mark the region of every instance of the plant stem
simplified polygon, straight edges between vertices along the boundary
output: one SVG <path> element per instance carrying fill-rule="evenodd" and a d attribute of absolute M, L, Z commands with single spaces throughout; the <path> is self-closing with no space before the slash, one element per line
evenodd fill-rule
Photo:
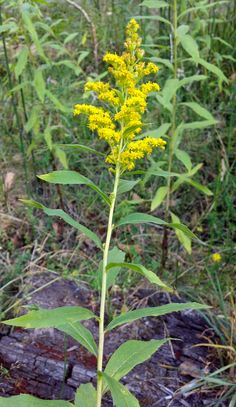
<path fill-rule="evenodd" d="M 108 256 L 110 244 L 113 228 L 113 218 L 115 206 L 120 175 L 120 168 L 119 163 L 117 163 L 115 175 L 115 178 L 113 192 L 111 195 L 111 202 L 108 222 L 107 229 L 107 233 L 103 257 L 102 280 L 100 307 L 99 330 L 99 344 L 98 348 L 97 371 L 97 402 L 96 407 L 101 407 L 102 395 L 102 376 L 98 373 L 102 372 L 103 364 L 104 342 L 104 335 L 105 337 L 104 328 L 104 321 L 106 300 L 107 286 L 107 273 L 106 268 L 108 261 Z"/>
<path fill-rule="evenodd" d="M 173 110 L 172 108 L 171 125 L 171 134 L 169 151 L 168 160 L 168 172 L 171 172 L 172 168 L 173 159 L 174 153 L 175 140 L 176 124 L 177 100 L 176 91 L 172 99 L 172 104 Z M 177 79 L 178 60 L 177 59 L 177 16 L 178 18 L 177 11 L 177 0 L 173 0 L 173 50 L 172 57 L 174 68 L 174 74 L 172 78 Z M 164 228 L 163 238 L 162 243 L 162 253 L 161 264 L 164 269 L 166 262 L 168 255 L 168 229 Z M 170 204 L 171 182 L 171 178 L 170 175 L 167 179 L 167 195 L 165 213 L 165 218 L 167 222 L 168 220 Z"/>

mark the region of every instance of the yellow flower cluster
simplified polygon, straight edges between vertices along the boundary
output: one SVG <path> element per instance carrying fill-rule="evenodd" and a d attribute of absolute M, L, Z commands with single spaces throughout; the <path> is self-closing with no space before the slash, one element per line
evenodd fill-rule
<path fill-rule="evenodd" d="M 85 91 L 92 91 L 97 92 L 99 101 L 100 100 L 106 102 L 112 105 L 113 106 L 118 106 L 120 101 L 120 100 L 115 89 L 112 89 L 110 85 L 107 83 L 101 82 L 87 82 L 85 86 Z"/>
<path fill-rule="evenodd" d="M 160 147 L 158 148 L 164 149 L 166 142 L 161 138 L 155 138 L 147 137 L 147 138 L 129 143 L 124 151 L 122 151 L 119 156 L 119 150 L 117 146 L 107 158 L 106 157 L 106 162 L 110 164 L 115 164 L 119 160 L 122 167 L 128 170 L 132 170 L 135 168 L 135 164 L 136 160 L 142 159 L 146 155 L 150 155 L 155 147 Z"/>
<path fill-rule="evenodd" d="M 100 82 L 87 82 L 85 86 L 85 91 L 92 91 L 96 93 L 98 100 L 110 105 L 110 109 L 83 104 L 76 104 L 73 114 L 78 115 L 82 113 L 88 115 L 88 126 L 92 131 L 96 131 L 99 137 L 107 141 L 110 146 L 111 150 L 110 154 L 106 157 L 106 162 L 113 165 L 119 165 L 121 172 L 134 169 L 136 161 L 143 158 L 146 155 L 151 154 L 154 148 L 164 149 L 166 142 L 160 138 L 152 138 L 148 137 L 141 140 L 135 140 L 136 135 L 142 131 L 142 116 L 146 109 L 147 105 L 147 98 L 150 93 L 160 91 L 159 84 L 150 81 L 139 84 L 140 81 L 147 76 L 158 72 L 158 68 L 153 62 L 147 63 L 143 61 L 144 52 L 141 47 L 141 39 L 138 34 L 139 24 L 133 19 L 127 24 L 125 46 L 126 49 L 121 56 L 113 53 L 108 53 L 104 56 L 103 60 L 109 65 L 108 69 L 114 78 L 117 88 L 113 88 L 109 83 Z"/>

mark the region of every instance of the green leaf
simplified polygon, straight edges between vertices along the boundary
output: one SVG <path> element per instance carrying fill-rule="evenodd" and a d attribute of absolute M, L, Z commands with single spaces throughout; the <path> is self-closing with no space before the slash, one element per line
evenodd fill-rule
<path fill-rule="evenodd" d="M 213 196 L 213 194 L 211 190 L 207 187 L 189 178 L 186 178 L 185 182 L 189 183 L 191 185 L 198 190 L 208 196 Z"/>
<path fill-rule="evenodd" d="M 220 42 L 231 49 L 233 49 L 233 46 L 231 44 L 219 37 L 213 37 L 213 39 L 219 41 Z"/>
<path fill-rule="evenodd" d="M 195 102 L 183 102 L 185 103 L 181 103 L 181 105 L 187 106 L 190 108 L 196 113 L 200 116 L 207 120 L 209 120 L 216 123 L 218 122 L 212 115 L 209 111 L 204 108 L 199 104 Z"/>
<path fill-rule="evenodd" d="M 59 66 L 63 65 L 74 71 L 74 73 L 79 76 L 82 71 L 81 67 L 76 64 L 75 64 L 69 60 L 61 60 L 63 61 L 55 62 L 54 61 L 54 65 Z"/>
<path fill-rule="evenodd" d="M 70 109 L 61 103 L 58 98 L 54 95 L 48 90 L 45 90 L 45 94 L 51 101 L 55 106 L 58 109 L 62 112 L 65 113 L 70 113 L 71 111 L 71 109 Z"/>
<path fill-rule="evenodd" d="M 111 262 L 120 263 L 124 262 L 125 257 L 125 253 L 116 247 L 115 247 L 109 251 L 108 256 L 108 266 Z M 108 289 L 115 284 L 116 278 L 121 268 L 120 266 L 116 266 L 108 273 L 107 278 L 107 289 Z M 100 278 L 100 282 L 102 279 L 102 265 L 103 263 L 102 260 L 99 266 Z"/>
<path fill-rule="evenodd" d="M 170 69 L 172 71 L 174 70 L 173 65 L 168 59 L 161 58 L 157 57 L 153 57 L 149 58 L 151 62 L 156 62 L 160 65 L 163 65 Z"/>
<path fill-rule="evenodd" d="M 44 102 L 45 93 L 45 89 L 46 87 L 45 82 L 43 76 L 42 70 L 40 69 L 36 69 L 34 73 L 34 86 L 37 94 L 39 98 L 42 103 Z"/>
<path fill-rule="evenodd" d="M 64 45 L 71 41 L 77 37 L 79 33 L 77 32 L 73 33 L 72 33 L 68 35 L 64 41 Z"/>
<path fill-rule="evenodd" d="M 198 46 L 194 38 L 188 34 L 185 35 L 181 36 L 180 39 L 181 44 L 185 51 L 192 57 L 194 61 L 196 61 L 200 58 Z"/>
<path fill-rule="evenodd" d="M 27 64 L 28 59 L 29 51 L 27 47 L 23 47 L 18 57 L 17 63 L 15 67 L 15 74 L 17 79 L 18 79 L 20 75 L 21 75 L 25 68 Z"/>
<path fill-rule="evenodd" d="M 54 171 L 50 173 L 41 175 L 37 177 L 47 182 L 55 184 L 70 185 L 86 185 L 97 192 L 108 205 L 110 205 L 110 200 L 108 196 L 98 187 L 94 184 L 91 180 L 75 171 L 68 171 L 70 170 L 65 171 L 61 170 L 63 171 Z"/>
<path fill-rule="evenodd" d="M 75 407 L 96 407 L 96 391 L 94 387 L 91 383 L 87 383 L 85 384 L 81 384 L 77 390 L 75 396 Z"/>
<path fill-rule="evenodd" d="M 140 407 L 140 405 L 138 401 L 129 391 L 125 386 L 114 379 L 110 377 L 105 373 L 103 371 L 102 376 L 103 377 L 104 377 L 108 387 L 111 393 L 114 406 L 119 407 Z"/>
<path fill-rule="evenodd" d="M 87 320 L 92 318 L 96 318 L 92 311 L 82 307 L 76 306 L 66 306 L 53 309 L 42 309 L 30 311 L 29 313 L 13 319 L 2 321 L 3 324 L 14 326 L 23 327 L 28 329 L 31 328 L 56 328 L 63 324 L 77 322 L 75 321 Z"/>
<path fill-rule="evenodd" d="M 180 160 L 189 172 L 192 168 L 192 164 L 191 159 L 188 153 L 182 150 L 178 149 L 176 149 L 175 154 L 178 160 Z"/>
<path fill-rule="evenodd" d="M 177 79 L 168 79 L 165 84 L 164 89 L 163 87 L 162 93 L 164 100 L 166 103 L 170 102 L 170 101 L 176 92 L 179 86 L 179 80 Z"/>
<path fill-rule="evenodd" d="M 124 324 L 129 323 L 144 317 L 158 316 L 162 316 L 170 313 L 175 312 L 183 311 L 188 309 L 197 310 L 210 308 L 206 305 L 192 302 L 190 303 L 172 303 L 164 305 L 157 307 L 151 307 L 139 309 L 122 314 L 114 318 L 109 324 L 106 328 L 106 332 L 110 331 L 116 327 Z"/>
<path fill-rule="evenodd" d="M 61 164 L 62 164 L 63 168 L 67 170 L 68 169 L 68 165 L 67 158 L 65 153 L 62 149 L 57 146 L 59 145 L 54 145 L 54 153 L 55 155 L 58 159 Z"/>
<path fill-rule="evenodd" d="M 38 4 L 48 5 L 48 0 L 33 0 L 34 3 L 40 3 Z"/>
<path fill-rule="evenodd" d="M 118 222 L 117 226 L 120 226 L 128 224 L 149 224 L 164 225 L 170 227 L 174 229 L 178 229 L 185 233 L 187 236 L 193 239 L 197 239 L 199 240 L 196 235 L 190 231 L 186 225 L 177 223 L 168 223 L 161 219 L 148 214 L 140 213 L 132 213 L 123 218 Z"/>
<path fill-rule="evenodd" d="M 156 97 L 157 101 L 166 109 L 172 114 L 173 108 L 172 102 L 171 104 L 170 102 L 165 100 L 160 94 L 157 94 Z"/>
<path fill-rule="evenodd" d="M 181 175 L 181 174 L 174 172 L 172 172 L 166 171 L 161 168 L 160 169 L 157 165 L 157 167 L 154 168 L 156 169 L 150 169 L 149 172 L 151 175 L 155 175 L 155 176 L 167 178 L 172 177 L 180 177 Z"/>
<path fill-rule="evenodd" d="M 139 20 L 139 19 L 143 20 L 145 19 L 150 20 L 154 20 L 154 21 L 156 20 L 164 23 L 170 26 L 171 26 L 171 22 L 163 17 L 162 17 L 158 15 L 149 15 L 143 16 L 144 15 L 140 16 L 134 16 L 134 19 Z"/>
<path fill-rule="evenodd" d="M 172 292 L 173 290 L 164 283 L 161 280 L 155 273 L 150 270 L 147 269 L 143 266 L 138 264 L 122 262 L 115 262 L 113 261 L 107 265 L 106 270 L 108 271 L 114 268 L 120 267 L 121 268 L 126 268 L 136 272 L 144 276 L 149 282 L 158 286 L 166 290 L 167 291 Z M 109 272 L 108 275 L 109 277 Z"/>
<path fill-rule="evenodd" d="M 194 175 L 202 168 L 203 164 L 204 163 L 200 163 L 198 164 L 191 169 L 187 175 L 189 176 L 193 176 Z"/>
<path fill-rule="evenodd" d="M 158 188 L 154 197 L 151 204 L 151 211 L 155 210 L 158 206 L 162 203 L 166 196 L 168 191 L 168 187 L 166 186 L 162 186 Z"/>
<path fill-rule="evenodd" d="M 176 229 L 175 232 L 178 239 L 183 246 L 189 255 L 192 251 L 191 244 L 191 239 L 185 234 L 180 230 Z M 180 224 L 181 223 L 180 220 L 175 214 L 171 212 L 171 214 L 172 222 L 178 224 L 178 223 Z"/>
<path fill-rule="evenodd" d="M 181 38 L 182 37 L 187 34 L 190 28 L 188 25 L 183 25 L 185 24 L 181 25 L 177 28 L 177 37 Z"/>
<path fill-rule="evenodd" d="M 145 6 L 149 8 L 154 8 L 158 9 L 160 8 L 169 7 L 168 3 L 166 1 L 156 0 L 145 0 L 138 6 Z"/>
<path fill-rule="evenodd" d="M 131 191 L 134 187 L 136 185 L 140 182 L 140 179 L 134 180 L 128 180 L 120 179 L 118 189 L 117 194 L 120 194 L 125 193 Z"/>
<path fill-rule="evenodd" d="M 198 58 L 196 62 L 200 64 L 206 68 L 209 71 L 215 74 L 221 81 L 226 81 L 224 82 L 228 83 L 228 80 L 224 74 L 221 69 L 220 69 L 214 65 L 208 62 L 201 58 Z"/>
<path fill-rule="evenodd" d="M 57 326 L 57 329 L 71 336 L 72 337 L 88 350 L 88 351 L 96 356 L 97 356 L 97 346 L 95 341 L 91 332 L 78 321 L 71 323 L 69 322 L 65 324 Z"/>
<path fill-rule="evenodd" d="M 22 394 L 23 395 L 8 397 L 0 397 L 0 407 L 75 407 L 70 403 L 66 401 L 60 400 L 41 400 L 30 395 Z"/>
<path fill-rule="evenodd" d="M 84 145 L 78 144 L 57 144 L 59 147 L 64 148 L 78 149 L 83 151 L 90 152 L 97 155 L 104 156 L 106 155 L 96 150 Z"/>
<path fill-rule="evenodd" d="M 214 121 L 210 120 L 198 121 L 182 124 L 182 129 L 185 130 L 192 130 L 205 128 L 216 124 L 216 120 L 214 118 Z"/>
<path fill-rule="evenodd" d="M 179 87 L 180 87 L 190 84 L 190 83 L 200 81 L 208 79 L 206 75 L 191 75 L 193 76 L 183 78 L 183 79 L 179 81 Z"/>
<path fill-rule="evenodd" d="M 149 131 L 146 132 L 142 134 L 142 138 L 147 137 L 155 137 L 157 138 L 165 136 L 169 129 L 171 125 L 171 123 L 163 123 L 159 128 Z"/>
<path fill-rule="evenodd" d="M 107 364 L 104 372 L 115 380 L 119 380 L 130 372 L 137 365 L 142 363 L 151 357 L 161 346 L 167 342 L 167 338 L 162 340 L 152 340 L 148 341 L 134 340 L 129 340 L 121 345 L 113 354 L 110 358 Z"/>
<path fill-rule="evenodd" d="M 26 28 L 29 33 L 32 40 L 35 45 L 37 51 L 40 56 L 48 63 L 48 60 L 44 52 L 36 31 L 33 23 L 30 17 L 30 15 L 26 10 L 22 8 L 22 12 L 21 14 Z"/>
<path fill-rule="evenodd" d="M 44 138 L 46 142 L 47 146 L 50 151 L 52 151 L 53 145 L 51 130 L 52 129 L 48 126 L 47 126 L 44 131 Z"/>
<path fill-rule="evenodd" d="M 32 109 L 28 120 L 25 126 L 25 129 L 27 133 L 31 131 L 33 129 L 37 128 L 39 124 L 40 120 L 41 106 L 37 105 L 34 105 Z"/>
<path fill-rule="evenodd" d="M 62 210 L 60 209 L 52 209 L 48 208 L 41 204 L 35 201 L 31 200 L 25 200 L 21 199 L 22 202 L 28 206 L 43 210 L 46 215 L 50 216 L 54 216 L 58 217 L 62 219 L 67 223 L 78 230 L 83 234 L 93 241 L 97 246 L 98 248 L 102 249 L 102 243 L 99 237 L 93 232 L 89 229 L 73 219 L 73 218 Z"/>
<path fill-rule="evenodd" d="M 148 223 L 152 223 L 160 225 L 166 225 L 167 223 L 163 220 L 161 219 L 148 214 L 140 213 L 133 213 L 128 215 L 123 218 L 118 222 L 117 226 L 120 226 L 130 224 L 138 224 L 142 223 L 143 224 Z"/>

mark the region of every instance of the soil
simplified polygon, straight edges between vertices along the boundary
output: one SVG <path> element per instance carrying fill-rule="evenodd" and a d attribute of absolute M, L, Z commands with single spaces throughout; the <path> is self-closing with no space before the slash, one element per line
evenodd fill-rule
<path fill-rule="evenodd" d="M 142 407 L 197 407 L 214 406 L 214 400 L 215 396 L 199 389 L 195 392 L 190 391 L 196 380 L 213 368 L 212 356 L 208 351 L 208 347 L 192 347 L 207 340 L 205 338 L 210 332 L 203 317 L 199 313 L 188 310 L 159 318 L 153 317 L 143 319 L 116 329 L 107 334 L 105 345 L 105 359 L 108 360 L 110 356 L 119 345 L 129 339 L 139 339 L 143 340 L 160 339 L 167 336 L 178 339 L 166 344 L 146 362 L 138 366 L 122 380 L 139 400 Z M 96 368 L 96 359 L 74 340 L 55 329 L 40 329 L 36 330 L 10 329 L 1 324 L 0 331 L 0 395 L 5 397 L 23 393 L 29 393 L 44 399 L 58 399 L 73 400 L 76 388 L 82 383 L 91 382 L 95 384 Z M 28 304 L 36 304 L 44 308 L 51 308 L 69 305 L 77 305 L 88 307 L 97 313 L 98 303 L 96 294 L 83 285 L 78 285 L 74 282 L 61 279 L 49 284 L 55 278 L 55 274 L 45 273 L 36 275 L 28 281 L 29 290 L 33 291 L 47 284 L 44 288 L 32 294 Z M 126 305 L 131 308 L 162 305 L 169 302 L 184 302 L 182 299 L 155 291 L 149 287 L 130 292 Z M 112 296 L 111 304 L 114 314 L 123 304 L 122 293 L 118 292 Z M 85 326 L 91 330 L 97 340 L 97 322 L 91 320 L 84 322 Z M 108 395 L 103 402 L 103 407 L 109 407 L 113 405 Z"/>

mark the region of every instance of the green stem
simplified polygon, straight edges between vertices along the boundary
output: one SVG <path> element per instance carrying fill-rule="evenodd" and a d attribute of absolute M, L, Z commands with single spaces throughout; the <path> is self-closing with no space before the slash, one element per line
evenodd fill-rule
<path fill-rule="evenodd" d="M 101 373 L 103 368 L 104 339 L 105 334 L 104 331 L 104 321 L 106 300 L 107 286 L 107 273 L 106 269 L 108 261 L 108 256 L 110 244 L 113 228 L 113 218 L 115 206 L 120 175 L 120 168 L 119 163 L 117 163 L 115 175 L 115 179 L 113 192 L 111 195 L 111 203 L 108 222 L 106 240 L 104 250 L 103 260 L 102 279 L 101 297 L 100 304 L 99 332 L 99 344 L 98 348 L 97 371 L 98 374 L 97 379 L 97 400 L 96 407 L 101 407 L 102 395 L 102 376 L 98 373 Z"/>
<path fill-rule="evenodd" d="M 172 108 L 171 127 L 171 134 L 169 151 L 168 160 L 168 172 L 171 172 L 172 168 L 174 153 L 175 136 L 176 128 L 176 123 L 177 101 L 176 91 L 172 99 L 172 104 L 173 110 Z M 173 54 L 172 58 L 173 58 L 174 72 L 173 79 L 177 79 L 178 62 L 177 55 L 177 21 L 178 17 L 177 10 L 177 0 L 173 0 L 173 6 L 172 4 L 173 10 Z M 163 238 L 162 243 L 162 257 L 161 261 L 162 267 L 164 267 L 168 256 L 168 229 L 164 228 Z M 165 217 L 166 221 L 168 221 L 170 205 L 171 183 L 171 179 L 170 175 L 167 179 L 167 193 L 165 213 Z"/>

